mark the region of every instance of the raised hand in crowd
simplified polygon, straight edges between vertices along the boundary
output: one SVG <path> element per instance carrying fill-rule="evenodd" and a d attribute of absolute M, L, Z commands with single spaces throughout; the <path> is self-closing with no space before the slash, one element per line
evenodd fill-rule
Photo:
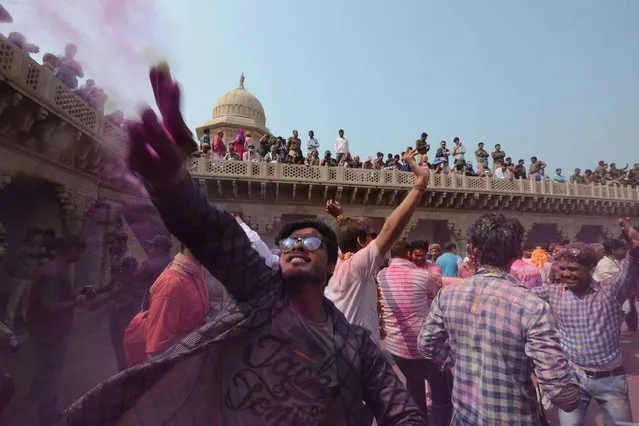
<path fill-rule="evenodd" d="M 129 161 L 130 167 L 148 181 L 157 186 L 168 184 L 178 175 L 189 155 L 197 149 L 197 145 L 183 119 L 180 110 L 180 89 L 178 84 L 172 80 L 167 63 L 151 68 L 150 78 L 155 98 L 163 120 L 161 125 L 155 113 L 150 107 L 146 107 L 141 114 L 141 121 L 129 122 L 127 126 L 130 138 L 130 156 Z"/>
<path fill-rule="evenodd" d="M 336 218 L 343 215 L 343 209 L 340 203 L 331 199 L 329 199 L 326 204 L 326 212 L 332 216 Z"/>

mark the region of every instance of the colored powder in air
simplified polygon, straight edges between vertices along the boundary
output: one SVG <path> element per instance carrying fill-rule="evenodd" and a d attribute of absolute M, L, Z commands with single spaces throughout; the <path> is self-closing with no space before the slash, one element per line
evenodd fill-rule
<path fill-rule="evenodd" d="M 152 0 L 30 0 L 25 3 L 21 3 L 18 7 L 28 9 L 21 13 L 22 18 L 28 17 L 28 26 L 23 21 L 20 26 L 29 41 L 41 46 L 44 54 L 45 49 L 57 55 L 63 54 L 65 45 L 69 42 L 75 43 L 79 49 L 76 58 L 83 68 L 85 77 L 95 80 L 97 86 L 103 88 L 108 96 L 106 111 L 120 110 L 127 114 L 133 113 L 135 108 L 141 101 L 150 102 L 153 98 L 148 81 L 148 67 L 151 62 L 167 56 L 167 49 L 161 47 L 170 44 L 170 34 L 166 31 L 167 23 L 162 21 L 157 10 L 157 2 Z"/>

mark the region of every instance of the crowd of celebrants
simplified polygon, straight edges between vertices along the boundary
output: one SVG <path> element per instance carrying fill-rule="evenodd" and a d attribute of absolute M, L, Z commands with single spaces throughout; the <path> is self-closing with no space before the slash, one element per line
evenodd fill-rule
<path fill-rule="evenodd" d="M 639 184 L 639 163 L 618 168 L 616 163 L 608 163 L 602 159 L 594 168 L 583 171 L 577 167 L 571 176 L 566 177 L 561 168 L 556 168 L 553 174 L 547 173 L 547 163 L 535 156 L 531 157 L 528 163 L 523 159 L 519 159 L 515 162 L 502 148 L 500 144 L 496 144 L 492 152 L 486 151 L 484 142 L 479 142 L 473 153 L 467 152 L 466 146 L 459 137 L 453 138 L 452 148 L 444 139 L 436 149 L 431 150 L 428 134 L 423 132 L 413 145 L 418 152 L 416 159 L 418 164 L 427 166 L 436 173 L 458 174 L 508 180 L 519 179 L 550 180 L 560 183 L 627 185 L 635 187 Z M 400 154 L 377 152 L 375 157 L 368 155 L 364 157 L 352 153 L 343 129 L 338 130 L 338 135 L 331 149 L 320 150 L 320 144 L 313 130 L 308 131 L 308 139 L 304 142 L 300 139 L 298 131 L 294 130 L 289 138 L 267 134 L 256 140 L 250 132 L 239 129 L 228 144 L 224 140 L 224 133 L 219 131 L 212 135 L 207 128 L 200 139 L 199 150 L 193 155 L 210 159 L 279 163 L 364 169 L 391 170 L 409 171 L 409 167 L 402 159 Z M 472 155 L 475 159 L 475 163 L 468 160 Z"/>
<path fill-rule="evenodd" d="M 64 46 L 64 52 L 60 55 L 51 52 L 44 53 L 42 57 L 42 64 L 44 68 L 50 70 L 58 81 L 71 90 L 88 104 L 99 111 L 103 112 L 108 99 L 104 89 L 97 85 L 94 79 L 86 78 L 82 64 L 76 59 L 77 47 L 74 43 L 70 42 Z M 40 53 L 40 46 L 29 41 L 23 33 L 15 31 L 5 37 L 27 56 Z M 116 125 L 121 126 L 124 122 L 124 114 L 120 111 L 115 111 L 107 115 Z M 0 13 L 0 23 L 12 23 L 13 19 L 8 10 L 3 7 Z M 82 85 L 81 79 L 85 79 Z"/>

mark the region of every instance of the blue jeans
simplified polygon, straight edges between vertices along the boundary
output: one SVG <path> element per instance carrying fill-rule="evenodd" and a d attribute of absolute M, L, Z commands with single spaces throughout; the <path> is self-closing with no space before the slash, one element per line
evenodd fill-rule
<path fill-rule="evenodd" d="M 587 411 L 591 399 L 595 399 L 599 405 L 603 413 L 604 426 L 615 426 L 616 422 L 633 422 L 629 403 L 628 392 L 628 386 L 625 375 L 595 379 L 589 378 L 579 374 L 577 377 L 581 386 L 581 399 L 579 407 L 575 410 L 571 412 L 566 412 L 559 410 L 559 419 L 561 426 L 579 426 L 584 424 Z"/>

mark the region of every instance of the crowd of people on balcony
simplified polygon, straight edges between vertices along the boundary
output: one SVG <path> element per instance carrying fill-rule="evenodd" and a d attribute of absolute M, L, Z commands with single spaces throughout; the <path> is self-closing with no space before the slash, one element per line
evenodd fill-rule
<path fill-rule="evenodd" d="M 102 111 L 106 103 L 108 97 L 102 88 L 96 85 L 94 79 L 86 79 L 85 84 L 80 86 L 79 80 L 85 77 L 82 65 L 75 58 L 77 51 L 77 46 L 73 43 L 68 43 L 65 47 L 64 55 L 58 55 L 51 53 L 46 53 L 43 55 L 42 62 L 43 67 L 51 71 L 57 80 L 74 92 L 90 105 L 98 110 Z M 28 55 L 40 53 L 40 48 L 38 45 L 28 42 L 24 34 L 17 32 L 11 32 L 6 38 Z M 6 9 L 0 10 L 0 22 L 10 23 L 14 20 Z"/>
<path fill-rule="evenodd" d="M 490 177 L 500 180 L 531 179 L 539 182 L 548 180 L 558 183 L 629 185 L 635 187 L 639 184 L 639 162 L 619 169 L 615 163 L 606 164 L 602 159 L 594 169 L 586 169 L 583 173 L 578 167 L 571 176 L 566 177 L 561 168 L 556 168 L 553 175 L 546 174 L 547 164 L 535 156 L 531 157 L 528 166 L 523 158 L 515 162 L 497 143 L 493 152 L 486 151 L 484 142 L 479 142 L 474 152 L 476 167 L 467 158 L 466 148 L 459 137 L 454 137 L 452 151 L 447 145 L 447 141 L 441 141 L 433 157 L 429 159 L 430 146 L 428 135 L 424 131 L 414 145 L 418 152 L 417 161 L 419 165 L 426 165 L 437 174 L 463 174 L 467 176 Z M 334 151 L 326 150 L 321 156 L 320 145 L 312 129 L 308 133 L 308 139 L 305 144 L 300 139 L 298 131 L 294 130 L 288 139 L 270 134 L 264 134 L 258 141 L 254 139 L 252 133 L 239 129 L 230 143 L 224 143 L 224 133 L 219 131 L 211 137 L 210 129 L 205 129 L 200 140 L 200 150 L 193 155 L 210 159 L 295 164 L 310 166 L 324 166 L 366 169 L 409 171 L 409 166 L 402 161 L 400 154 L 377 152 L 374 158 L 369 155 L 363 158 L 351 153 L 348 140 L 344 135 L 344 130 L 340 129 L 334 145 Z M 306 147 L 306 156 L 302 148 Z"/>

